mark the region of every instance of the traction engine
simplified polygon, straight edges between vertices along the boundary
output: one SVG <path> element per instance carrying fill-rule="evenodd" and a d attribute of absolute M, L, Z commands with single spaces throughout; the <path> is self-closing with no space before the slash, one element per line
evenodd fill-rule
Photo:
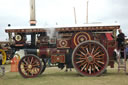
<path fill-rule="evenodd" d="M 28 78 L 36 77 L 45 71 L 47 61 L 50 59 L 52 64 L 57 64 L 59 68 L 63 69 L 66 65 L 66 68 L 75 68 L 76 71 L 80 74 L 84 76 L 96 76 L 100 75 L 106 70 L 107 66 L 114 67 L 114 61 L 113 52 L 116 46 L 116 40 L 115 42 L 116 34 L 116 30 L 120 28 L 120 25 L 116 24 L 112 25 L 107 25 L 89 24 L 84 26 L 60 27 L 55 27 L 55 30 L 49 30 L 49 28 L 40 28 L 35 26 L 28 28 L 19 28 L 15 29 L 10 27 L 6 29 L 6 31 L 9 35 L 10 45 L 11 43 L 11 48 L 15 50 L 16 51 L 22 49 L 24 50 L 25 54 L 21 59 L 18 66 L 19 72 L 23 77 Z M 50 36 L 49 31 L 52 32 Z"/>

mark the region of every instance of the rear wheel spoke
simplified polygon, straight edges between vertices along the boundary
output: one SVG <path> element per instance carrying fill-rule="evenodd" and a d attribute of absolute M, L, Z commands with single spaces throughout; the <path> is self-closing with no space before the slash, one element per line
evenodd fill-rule
<path fill-rule="evenodd" d="M 79 67 L 83 66 L 83 65 L 87 63 L 85 62 L 84 62 L 80 64 Z"/>
<path fill-rule="evenodd" d="M 81 63 L 85 60 L 79 60 L 81 61 L 77 61 L 76 64 Z"/>
<path fill-rule="evenodd" d="M 86 73 L 87 72 L 89 65 L 88 63 L 85 69 Z"/>
<path fill-rule="evenodd" d="M 87 64 L 84 64 L 84 65 L 81 70 L 82 71 L 83 71 Z"/>
<path fill-rule="evenodd" d="M 89 74 L 91 74 L 92 68 L 90 64 L 88 71 L 89 71 Z"/>

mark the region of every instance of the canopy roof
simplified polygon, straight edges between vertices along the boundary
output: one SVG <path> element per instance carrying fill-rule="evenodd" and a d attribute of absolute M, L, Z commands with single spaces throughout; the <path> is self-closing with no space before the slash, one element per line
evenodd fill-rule
<path fill-rule="evenodd" d="M 56 29 L 54 30 L 58 32 L 62 32 L 65 31 L 63 32 L 68 31 L 82 31 L 97 30 L 108 30 L 119 29 L 120 27 L 120 25 L 118 24 L 86 24 L 82 25 L 78 25 L 66 26 L 62 26 L 48 27 L 39 27 L 35 26 L 23 27 L 9 27 L 4 30 L 8 33 L 11 32 L 11 33 L 14 32 L 19 32 L 17 33 L 21 32 L 24 33 L 39 32 L 47 32 L 48 30 L 52 30 Z"/>

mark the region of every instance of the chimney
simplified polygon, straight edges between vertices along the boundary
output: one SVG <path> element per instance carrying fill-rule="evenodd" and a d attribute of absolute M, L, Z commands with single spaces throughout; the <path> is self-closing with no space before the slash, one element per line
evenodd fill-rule
<path fill-rule="evenodd" d="M 35 12 L 35 0 L 30 0 L 30 26 L 35 26 L 36 25 Z"/>

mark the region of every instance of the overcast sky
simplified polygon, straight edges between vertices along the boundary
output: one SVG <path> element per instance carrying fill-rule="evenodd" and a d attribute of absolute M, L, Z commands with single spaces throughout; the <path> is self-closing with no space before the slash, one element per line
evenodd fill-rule
<path fill-rule="evenodd" d="M 76 9 L 76 12 L 77 24 L 84 24 L 86 21 L 86 0 L 36 0 L 36 14 L 37 26 L 54 26 L 57 22 L 59 26 L 60 25 L 66 25 L 66 26 L 75 24 L 74 20 L 74 16 L 73 7 L 77 8 Z M 119 23 L 120 23 L 122 29 L 126 36 L 127 35 L 128 37 L 128 28 L 127 30 L 128 24 L 128 0 L 89 0 L 89 23 L 95 22 L 110 23 L 114 23 L 115 21 Z M 4 40 L 7 38 L 7 34 L 4 31 L 4 30 L 7 26 L 7 24 L 11 24 L 13 26 L 29 26 L 30 15 L 30 11 L 29 0 L 0 0 L 0 40 Z"/>

